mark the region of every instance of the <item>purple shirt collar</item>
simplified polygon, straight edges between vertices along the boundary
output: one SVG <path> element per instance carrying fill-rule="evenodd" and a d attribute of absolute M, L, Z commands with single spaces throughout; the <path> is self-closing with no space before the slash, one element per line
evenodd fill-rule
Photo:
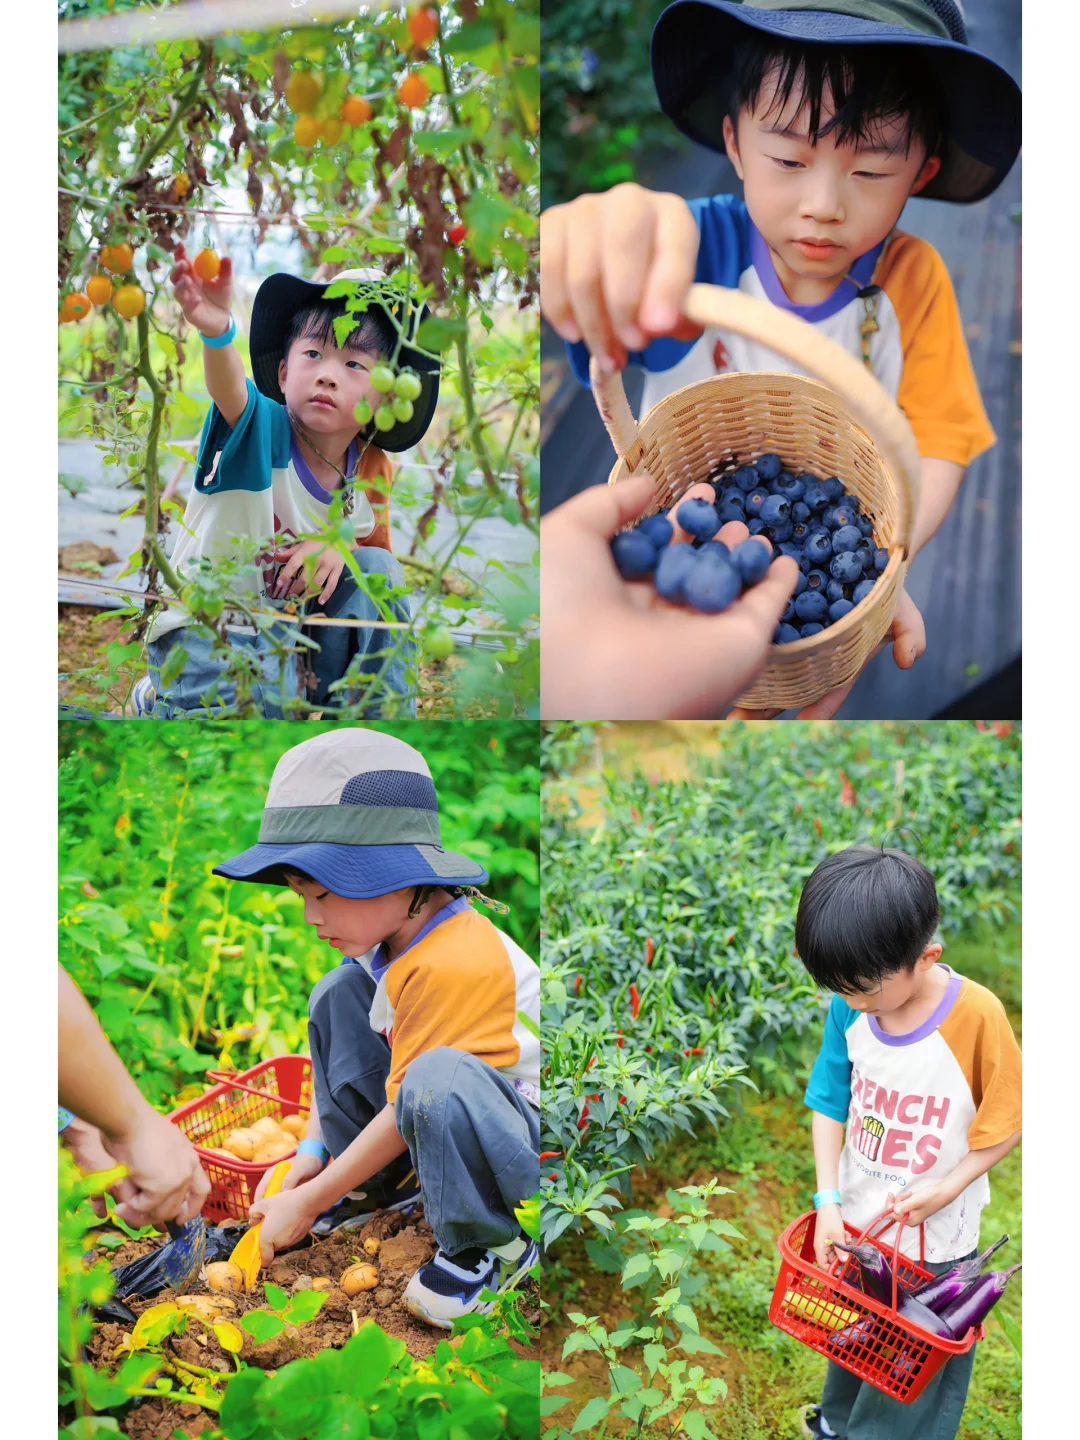
<path fill-rule="evenodd" d="M 886 1045 L 895 1047 L 915 1044 L 932 1034 L 937 1030 L 951 1010 L 959 994 L 964 978 L 942 962 L 937 963 L 951 976 L 945 992 L 934 1012 L 914 1031 L 899 1035 L 886 1032 L 881 1028 L 876 1017 L 872 1015 L 867 1016 L 871 1032 L 876 1039 Z"/>
<path fill-rule="evenodd" d="M 811 323 L 823 321 L 845 308 L 862 288 L 871 282 L 876 264 L 885 244 L 884 240 L 857 260 L 851 268 L 850 273 L 858 283 L 857 287 L 849 279 L 842 280 L 833 293 L 823 301 L 810 305 L 796 304 L 789 299 L 778 277 L 769 247 L 751 220 L 751 256 L 753 265 L 768 298 L 773 304 Z"/>
<path fill-rule="evenodd" d="M 436 928 L 451 918 L 471 908 L 468 897 L 460 896 L 448 903 L 428 921 L 405 948 L 393 957 L 386 957 L 385 943 L 379 946 L 371 963 L 371 973 L 376 981 L 380 980 L 392 963 L 417 945 Z"/>
<path fill-rule="evenodd" d="M 317 500 L 326 505 L 330 505 L 334 494 L 325 490 L 313 474 L 300 449 L 295 432 L 290 431 L 290 441 L 291 457 L 295 470 L 305 489 Z M 346 453 L 345 470 L 347 474 L 352 475 L 357 459 L 357 443 L 355 439 L 350 444 Z"/>

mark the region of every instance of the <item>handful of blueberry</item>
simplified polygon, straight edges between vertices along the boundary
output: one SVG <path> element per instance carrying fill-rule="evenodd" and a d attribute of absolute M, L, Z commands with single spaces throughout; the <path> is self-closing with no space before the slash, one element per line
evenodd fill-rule
<path fill-rule="evenodd" d="M 822 632 L 866 598 L 888 563 L 888 550 L 874 547 L 872 521 L 836 476 L 821 480 L 810 472 L 794 473 L 785 469 L 779 455 L 767 454 L 713 481 L 715 500 L 696 498 L 681 502 L 674 514 L 679 526 L 693 537 L 691 542 L 671 544 L 674 528 L 667 516 L 653 515 L 611 541 L 614 560 L 622 577 L 632 581 L 652 576 L 657 593 L 672 603 L 683 603 L 703 613 L 718 613 L 728 608 L 746 588 L 762 580 L 772 560 L 785 553 L 796 560 L 801 574 L 773 638 L 779 645 Z M 773 553 L 747 539 L 732 550 L 714 538 L 722 524 L 736 520 L 746 524 L 751 536 L 764 535 L 772 543 Z"/>

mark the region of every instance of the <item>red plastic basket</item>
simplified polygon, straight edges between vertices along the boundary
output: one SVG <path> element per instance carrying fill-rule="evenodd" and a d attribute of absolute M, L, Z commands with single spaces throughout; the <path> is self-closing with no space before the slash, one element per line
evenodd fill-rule
<path fill-rule="evenodd" d="M 881 1243 L 880 1235 L 896 1223 L 886 1210 L 860 1234 L 845 1222 L 845 1230 L 851 1243 L 871 1242 L 888 1257 L 894 1277 L 893 1306 L 882 1305 L 858 1288 L 858 1263 L 847 1254 L 826 1271 L 817 1266 L 814 1253 L 815 1211 L 800 1215 L 777 1240 L 782 1262 L 769 1312 L 772 1324 L 903 1404 L 916 1399 L 949 1358 L 966 1353 L 985 1334 L 981 1325 L 956 1342 L 940 1338 L 900 1317 L 895 1308 L 897 1282 L 913 1287 L 933 1278 L 931 1272 L 900 1254 L 901 1228 L 891 1248 Z M 837 1336 L 858 1324 L 858 1320 L 871 1319 L 862 1337 L 838 1343 Z M 799 1300 L 814 1307 L 810 1314 L 796 1307 Z M 924 1234 L 920 1226 L 920 1259 L 925 1257 Z M 880 1233 L 874 1233 L 883 1220 L 887 1222 Z"/>
<path fill-rule="evenodd" d="M 278 1121 L 289 1115 L 309 1113 L 312 1101 L 312 1064 L 307 1056 L 289 1055 L 268 1060 L 242 1073 L 207 1072 L 218 1083 L 200 1097 L 174 1110 L 168 1117 L 193 1143 L 211 1183 L 211 1191 L 201 1213 L 209 1223 L 218 1223 L 226 1218 L 246 1220 L 260 1178 L 272 1166 L 233 1159 L 208 1151 L 218 1149 L 228 1132 L 237 1127 L 247 1127 L 266 1115 Z"/>

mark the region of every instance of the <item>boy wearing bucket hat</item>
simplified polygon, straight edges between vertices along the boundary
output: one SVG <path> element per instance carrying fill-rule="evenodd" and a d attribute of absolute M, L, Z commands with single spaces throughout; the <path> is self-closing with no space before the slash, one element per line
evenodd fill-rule
<path fill-rule="evenodd" d="M 308 590 L 309 611 L 331 618 L 408 623 L 411 617 L 401 567 L 391 553 L 387 509 L 392 471 L 387 453 L 415 446 L 430 424 L 438 396 L 438 363 L 407 344 L 417 317 L 399 327 L 372 273 L 346 270 L 335 279 L 356 281 L 368 290 L 368 304 L 339 348 L 334 321 L 350 314 L 346 295 L 325 297 L 326 285 L 279 272 L 260 285 L 253 307 L 250 340 L 253 381 L 233 343 L 237 328 L 229 313 L 233 273 L 227 256 L 215 280 L 200 281 L 181 245 L 172 278 L 184 315 L 202 336 L 205 377 L 213 405 L 204 425 L 193 488 L 171 559 L 179 577 L 196 580 L 208 563 L 232 559 L 243 567 L 232 587 L 258 608 L 279 607 Z M 236 693 L 222 654 L 178 606 L 157 615 L 148 636 L 155 714 L 165 715 L 233 703 Z M 392 629 L 320 626 L 309 629 L 314 703 L 334 705 L 342 679 L 377 679 L 381 689 L 403 696 L 401 709 L 414 713 L 406 670 L 412 642 L 396 643 Z M 282 701 L 299 693 L 295 655 L 282 659 L 292 629 L 284 621 L 263 631 L 239 611 L 225 617 L 232 649 L 243 654 L 252 674 L 254 698 L 264 715 L 278 717 Z M 379 406 L 370 373 L 388 360 L 412 371 L 406 384 L 416 399 L 394 396 L 398 415 L 389 431 L 358 423 L 354 413 L 359 402 Z M 325 532 L 338 491 L 356 565 L 365 576 L 378 577 L 369 593 L 355 581 L 340 551 L 321 539 L 297 539 Z M 186 658 L 182 667 L 169 660 L 178 646 Z"/>
<path fill-rule="evenodd" d="M 1007 71 L 968 46 L 962 8 L 953 0 L 758 0 L 753 5 L 716 0 L 676 0 L 661 14 L 653 33 L 650 59 L 661 109 L 694 141 L 727 153 L 743 183 L 744 199 L 723 194 L 689 202 L 629 184 L 552 208 L 542 216 L 542 304 L 548 320 L 568 343 L 574 374 L 587 385 L 590 352 L 608 375 L 633 362 L 646 368 L 642 413 L 682 386 L 725 370 L 789 370 L 794 367 L 759 343 L 719 330 L 697 331 L 679 310 L 693 281 L 736 288 L 794 312 L 866 363 L 908 417 L 920 448 L 923 483 L 911 554 L 936 532 L 952 503 L 967 465 L 994 442 L 972 369 L 950 278 L 939 255 L 925 240 L 896 230 L 909 195 L 968 204 L 986 197 L 1004 180 L 1020 148 L 1021 92 Z"/>
<path fill-rule="evenodd" d="M 393 736 L 352 726 L 320 735 L 285 752 L 273 772 L 257 844 L 213 871 L 236 880 L 287 884 L 304 899 L 305 920 L 345 958 L 314 987 L 308 1007 L 314 1090 L 312 1120 L 281 1194 L 267 1199 L 257 1192 L 251 1219 L 260 1220 L 264 1262 L 312 1230 L 343 1222 L 356 1227 L 378 1208 L 406 1208 L 421 1198 L 439 1249 L 411 1278 L 403 1298 L 413 1315 L 444 1329 L 465 1313 L 490 1309 L 481 1292 L 505 1289 L 537 1262 L 537 1246 L 521 1231 L 514 1209 L 539 1189 L 539 1042 L 520 1017 L 539 1023 L 539 970 L 531 958 L 470 904 L 488 875 L 477 863 L 441 848 L 436 791 L 423 755 Z"/>

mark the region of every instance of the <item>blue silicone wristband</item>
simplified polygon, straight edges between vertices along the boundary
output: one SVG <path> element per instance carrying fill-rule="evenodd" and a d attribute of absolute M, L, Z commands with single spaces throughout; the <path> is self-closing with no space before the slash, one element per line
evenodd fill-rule
<path fill-rule="evenodd" d="M 823 1192 L 816 1192 L 813 1197 L 814 1206 L 815 1210 L 820 1209 L 823 1204 L 841 1204 L 842 1199 L 841 1192 L 837 1189 Z"/>
<path fill-rule="evenodd" d="M 298 1143 L 296 1150 L 296 1155 L 312 1155 L 318 1158 L 325 1164 L 329 1157 L 329 1151 L 321 1141 L 313 1138 L 309 1139 L 305 1138 Z"/>
<path fill-rule="evenodd" d="M 224 348 L 233 342 L 236 335 L 236 327 L 235 320 L 231 317 L 227 330 L 218 336 L 208 336 L 199 332 L 204 346 L 211 349 Z"/>

